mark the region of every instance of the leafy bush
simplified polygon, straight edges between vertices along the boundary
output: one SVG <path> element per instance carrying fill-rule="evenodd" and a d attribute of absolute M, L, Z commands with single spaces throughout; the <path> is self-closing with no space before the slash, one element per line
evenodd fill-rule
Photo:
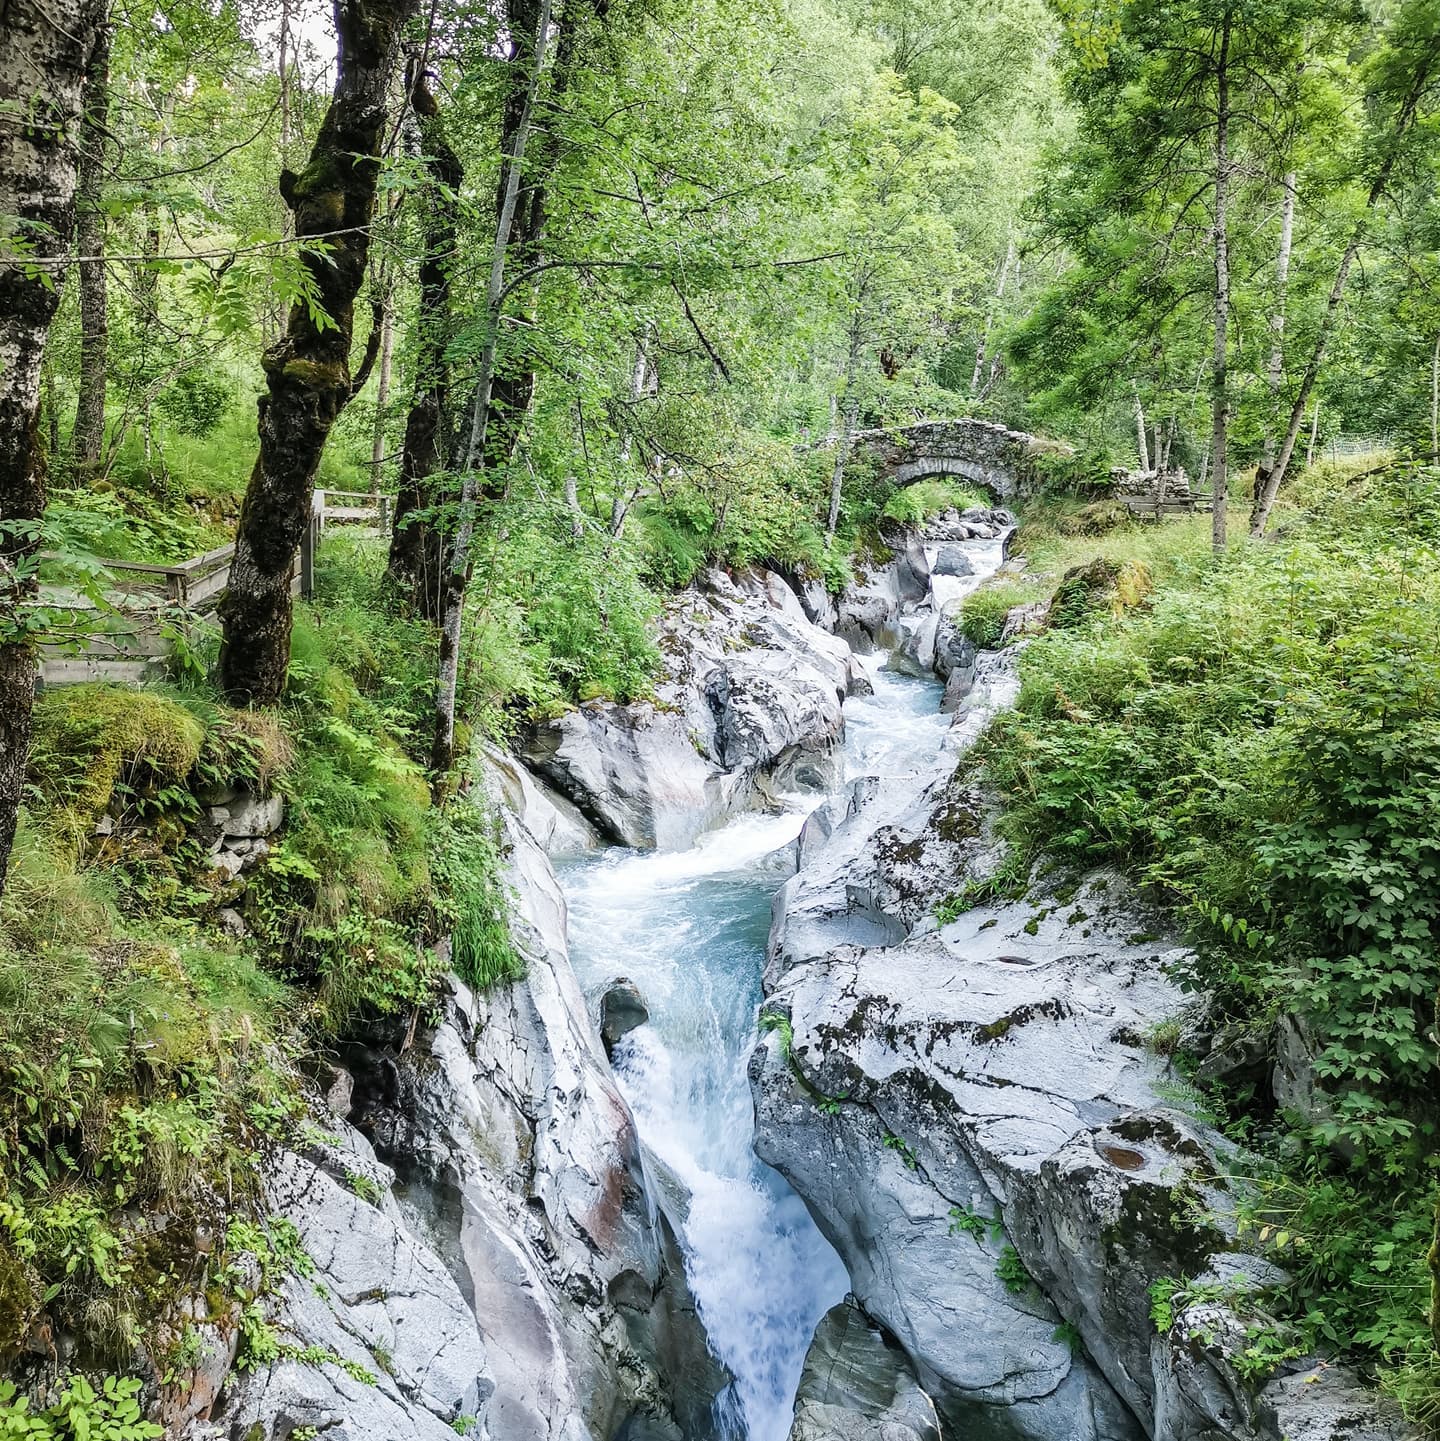
<path fill-rule="evenodd" d="M 1429 1374 L 1424 1251 L 1432 1231 L 1439 1060 L 1432 1031 L 1440 976 L 1440 576 L 1440 476 L 1415 469 L 1368 477 L 1359 491 L 1333 488 L 1329 506 L 1279 544 L 1241 545 L 1207 568 L 1169 567 L 1146 608 L 1046 633 L 1023 656 L 1018 706 L 991 727 L 976 758 L 1008 801 L 1003 828 L 1020 856 L 1048 853 L 1082 867 L 1106 860 L 1128 864 L 1168 895 L 1191 932 L 1196 960 L 1178 972 L 1183 985 L 1207 992 L 1229 1021 L 1264 1037 L 1280 1012 L 1296 1015 L 1316 1044 L 1315 1072 L 1329 1092 L 1323 1113 L 1278 1127 L 1242 1093 L 1227 1098 L 1235 1132 L 1272 1150 L 1272 1172 L 1253 1202 L 1270 1231 L 1302 1236 L 1293 1317 L 1313 1339 L 1405 1362 L 1411 1379 Z"/>
<path fill-rule="evenodd" d="M 958 620 L 958 629 L 978 649 L 995 649 L 1000 647 L 1007 618 L 1011 609 L 1035 600 L 1035 589 L 1028 584 L 1012 581 L 1002 581 L 976 589 L 964 598 Z"/>
<path fill-rule="evenodd" d="M 514 948 L 507 921 L 508 905 L 501 878 L 501 860 L 495 824 L 476 807 L 453 806 L 437 818 L 432 830 L 432 870 L 437 900 L 436 926 L 452 937 L 452 965 L 462 979 L 481 991 L 524 976 L 524 963 Z"/>
<path fill-rule="evenodd" d="M 962 510 L 973 507 L 989 507 L 992 502 L 986 493 L 974 487 L 935 477 L 895 490 L 883 507 L 882 514 L 885 518 L 907 525 L 920 526 L 949 509 Z"/>
<path fill-rule="evenodd" d="M 27 1397 L 19 1393 L 12 1382 L 0 1381 L 0 1437 L 45 1441 L 151 1441 L 164 1435 L 164 1427 L 144 1420 L 137 1398 L 143 1383 L 139 1380 L 105 1376 L 97 1389 L 85 1376 L 77 1374 L 66 1379 L 54 1404 L 43 1410 L 33 1410 Z"/>

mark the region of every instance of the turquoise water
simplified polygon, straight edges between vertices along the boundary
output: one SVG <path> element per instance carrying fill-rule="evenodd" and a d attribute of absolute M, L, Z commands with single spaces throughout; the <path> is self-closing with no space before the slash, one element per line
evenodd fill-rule
<path fill-rule="evenodd" d="M 791 870 L 787 851 L 808 813 L 822 796 L 791 797 L 783 814 L 740 816 L 684 852 L 655 853 L 614 849 L 560 872 L 569 903 L 572 956 L 582 985 L 593 999 L 619 975 L 637 983 L 652 1019 L 624 1040 L 615 1057 L 617 1074 L 647 1146 L 685 1183 L 693 1198 L 683 1235 L 689 1277 L 713 1346 L 736 1379 L 718 1435 L 783 1441 L 789 1431 L 794 1393 L 814 1325 L 848 1289 L 844 1268 L 789 1185 L 752 1155 L 753 1113 L 745 1066 L 754 1044 L 772 896 Z M 934 757 L 950 719 L 939 714 L 940 686 L 879 671 L 875 695 L 846 702 L 846 774 L 901 775 Z"/>

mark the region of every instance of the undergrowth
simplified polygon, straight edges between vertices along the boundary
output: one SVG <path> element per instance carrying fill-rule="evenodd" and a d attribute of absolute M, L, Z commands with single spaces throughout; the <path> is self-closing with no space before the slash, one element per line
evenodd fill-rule
<path fill-rule="evenodd" d="M 1322 1095 L 1307 1114 L 1274 1115 L 1264 1097 L 1237 1090 L 1219 1098 L 1231 1130 L 1262 1158 L 1242 1208 L 1252 1236 L 1285 1234 L 1295 1284 L 1273 1303 L 1304 1345 L 1324 1344 L 1380 1366 L 1415 1417 L 1434 1419 L 1437 1403 L 1427 1251 L 1434 1234 L 1437 1105 L 1436 1000 L 1440 983 L 1440 474 L 1414 466 L 1357 474 L 1355 468 L 1299 481 L 1274 542 L 1235 544 L 1220 562 L 1207 559 L 1185 527 L 1163 528 L 1145 554 L 1155 589 L 1137 609 L 1096 615 L 1034 639 L 1022 660 L 1019 703 L 991 725 L 976 756 L 1005 801 L 1004 832 L 1018 856 L 1048 855 L 1075 866 L 1121 863 L 1165 895 L 1192 938 L 1195 959 L 1178 970 L 1181 985 L 1210 995 L 1219 1023 L 1268 1042 L 1285 1016 L 1311 1054 Z M 1032 536 L 1029 552 L 1056 566 L 1074 541 Z M 1134 558 L 1134 534 L 1127 531 L 1101 553 Z"/>
<path fill-rule="evenodd" d="M 476 988 L 499 984 L 522 973 L 506 924 L 501 845 L 493 820 L 464 799 L 438 813 L 417 758 L 428 743 L 429 639 L 417 624 L 388 616 L 378 601 L 378 573 L 346 564 L 346 547 L 335 547 L 316 602 L 297 608 L 289 694 L 271 714 L 231 710 L 203 685 L 65 687 L 38 697 L 24 815 L 0 911 L 0 1357 L 11 1360 L 35 1331 L 72 1337 L 78 1364 L 132 1368 L 141 1354 L 163 1375 L 185 1346 L 173 1309 L 182 1297 L 215 1293 L 208 1311 L 264 1339 L 262 1294 L 237 1290 L 236 1226 L 265 1225 L 257 1167 L 269 1146 L 294 1140 L 305 1115 L 300 1061 L 370 1015 L 425 1012 L 434 1005 L 447 936 L 455 969 Z M 283 828 L 237 880 L 212 865 L 210 805 L 279 791 L 287 803 Z M 70 1437 L 67 1420 L 11 1399 L 0 1423 L 27 1435 Z M 239 911 L 248 933 L 239 938 L 220 912 Z"/>

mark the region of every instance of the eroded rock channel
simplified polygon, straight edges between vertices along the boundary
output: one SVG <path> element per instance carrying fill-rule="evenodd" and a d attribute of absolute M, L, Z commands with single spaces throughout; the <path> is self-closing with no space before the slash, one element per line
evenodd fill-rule
<path fill-rule="evenodd" d="M 838 599 L 772 572 L 709 573 L 666 612 L 667 675 L 653 703 L 586 705 L 544 726 L 514 755 L 486 757 L 487 788 L 501 809 L 526 980 L 479 999 L 456 985 L 434 1030 L 365 1037 L 328 1087 L 335 1134 L 274 1167 L 273 1204 L 294 1219 L 318 1270 L 287 1291 L 288 1334 L 377 1376 L 287 1362 L 225 1382 L 213 1435 L 280 1441 L 309 1426 L 337 1441 L 472 1434 L 500 1441 L 1194 1441 L 1393 1441 L 1404 1432 L 1344 1371 L 1313 1358 L 1254 1388 L 1241 1381 L 1236 1297 L 1276 1277 L 1210 1218 L 1225 1215 L 1224 1142 L 1175 1103 L 1168 1061 L 1146 1037 L 1184 1008 L 1165 971 L 1177 948 L 1118 875 L 1092 875 L 1058 893 L 977 904 L 942 925 L 936 911 L 958 890 L 982 896 L 1001 859 L 992 808 L 957 772 L 957 759 L 1015 688 L 1015 650 L 977 655 L 954 624 L 958 601 L 1003 561 L 1009 516 L 976 511 L 896 540 L 895 553 Z M 1204 1298 L 1162 1336 L 1151 1322 L 1149 1285 L 1169 1275 L 1205 1278 Z"/>

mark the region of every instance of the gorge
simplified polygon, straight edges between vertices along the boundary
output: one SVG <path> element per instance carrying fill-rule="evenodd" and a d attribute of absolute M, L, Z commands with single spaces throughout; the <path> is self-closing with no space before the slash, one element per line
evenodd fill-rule
<path fill-rule="evenodd" d="M 333 1088 L 343 1140 L 287 1160 L 273 1179 L 276 1208 L 294 1219 L 316 1274 L 288 1285 L 283 1329 L 375 1373 L 369 1383 L 298 1360 L 208 1383 L 219 1405 L 194 1434 L 280 1440 L 309 1425 L 345 1441 L 445 1434 L 451 1422 L 500 1441 L 1016 1438 L 1020 1441 L 1399 1439 L 1405 1426 L 1342 1368 L 1316 1358 L 1284 1368 L 1256 1392 L 1239 1375 L 1245 1289 L 1277 1283 L 1275 1266 L 1235 1248 L 1224 1194 L 1233 1148 L 1197 1116 L 1166 1059 L 1146 1039 L 1188 1004 L 1166 975 L 1177 946 L 1147 929 L 1164 922 L 1113 872 L 937 918 L 956 886 L 992 875 L 1001 855 L 984 800 L 956 765 L 989 716 L 1014 697 L 1016 649 L 979 653 L 949 628 L 957 602 L 1003 563 L 1010 516 L 972 516 L 981 537 L 957 542 L 902 532 L 893 555 L 828 610 L 772 572 L 711 573 L 670 606 L 668 677 L 656 703 L 600 704 L 561 716 L 531 744 L 547 780 L 498 751 L 485 764 L 501 808 L 527 978 L 479 999 L 454 981 L 440 1029 L 351 1046 Z M 1204 1276 L 1182 1325 L 1156 1335 L 1149 1288 L 1168 1275 Z M 670 842 L 641 849 L 605 842 L 599 829 Z"/>

